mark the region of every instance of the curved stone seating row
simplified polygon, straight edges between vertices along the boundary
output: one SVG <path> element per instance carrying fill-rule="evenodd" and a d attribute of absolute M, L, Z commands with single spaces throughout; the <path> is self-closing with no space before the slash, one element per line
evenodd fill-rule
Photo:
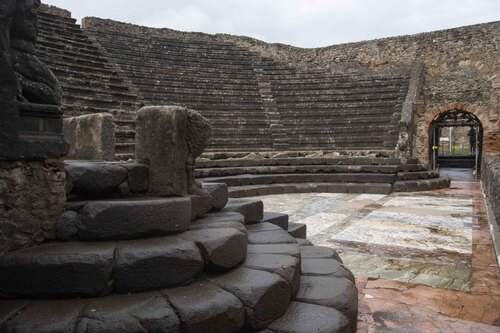
<path fill-rule="evenodd" d="M 389 158 L 368 158 L 364 157 L 348 158 L 303 158 L 234 159 L 214 160 L 199 160 L 196 164 L 195 175 L 200 181 L 205 182 L 225 183 L 230 187 L 229 192 L 231 197 L 236 198 L 271 194 L 316 192 L 365 193 L 388 194 L 392 192 L 415 191 L 429 190 L 449 187 L 450 182 L 449 178 L 439 178 L 439 173 L 427 170 L 424 166 L 413 161 L 408 164 L 400 164 L 399 159 Z"/>

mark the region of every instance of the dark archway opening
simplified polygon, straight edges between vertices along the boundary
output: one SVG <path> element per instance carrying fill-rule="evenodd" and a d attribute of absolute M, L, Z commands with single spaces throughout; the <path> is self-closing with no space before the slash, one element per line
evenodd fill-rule
<path fill-rule="evenodd" d="M 477 175 L 480 171 L 480 167 L 482 148 L 483 128 L 478 118 L 470 112 L 458 110 L 451 110 L 440 114 L 432 121 L 429 130 L 429 158 L 431 169 L 446 168 L 466 168 L 473 169 Z"/>

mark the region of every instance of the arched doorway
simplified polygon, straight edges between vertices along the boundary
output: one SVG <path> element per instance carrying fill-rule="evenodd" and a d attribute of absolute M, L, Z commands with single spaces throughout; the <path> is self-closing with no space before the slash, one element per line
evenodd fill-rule
<path fill-rule="evenodd" d="M 477 175 L 480 171 L 481 156 L 482 152 L 483 127 L 479 119 L 473 113 L 461 110 L 450 110 L 439 114 L 431 121 L 429 128 L 429 161 L 432 169 L 436 169 L 440 167 L 463 168 L 470 168 L 474 170 Z"/>

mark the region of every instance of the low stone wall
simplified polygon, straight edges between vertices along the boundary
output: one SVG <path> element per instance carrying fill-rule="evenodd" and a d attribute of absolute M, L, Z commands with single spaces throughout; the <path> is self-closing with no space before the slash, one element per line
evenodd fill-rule
<path fill-rule="evenodd" d="M 492 206 L 493 211 L 496 219 L 497 224 L 500 226 L 500 157 L 494 157 L 488 156 L 483 159 L 483 164 L 481 177 L 483 189 L 487 197 L 489 202 Z"/>
<path fill-rule="evenodd" d="M 19 248 L 27 247 L 55 237 L 57 219 L 64 209 L 66 202 L 64 165 L 62 159 L 51 159 L 47 160 L 32 160 L 0 161 L 0 254 Z"/>
<path fill-rule="evenodd" d="M 65 157 L 68 159 L 93 160 L 115 160 L 115 128 L 114 119 L 112 115 L 108 113 L 98 113 L 68 118 L 64 119 L 63 127 L 64 133 L 69 143 L 70 147 L 69 154 Z"/>

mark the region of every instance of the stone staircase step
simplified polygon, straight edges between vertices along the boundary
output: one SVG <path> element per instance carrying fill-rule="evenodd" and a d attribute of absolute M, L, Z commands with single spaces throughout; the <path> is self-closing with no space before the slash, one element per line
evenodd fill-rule
<path fill-rule="evenodd" d="M 225 207 L 221 212 L 237 212 L 242 214 L 245 218 L 245 223 L 249 224 L 256 223 L 262 220 L 263 216 L 263 202 L 260 200 L 238 199 L 231 198 Z"/>
<path fill-rule="evenodd" d="M 201 250 L 197 246 L 193 241 L 183 239 L 179 236 L 171 236 L 168 237 L 117 242 L 114 269 L 114 276 L 115 292 L 120 293 L 142 292 L 151 290 L 155 290 L 177 286 L 190 280 L 203 271 L 205 265 Z"/>
<path fill-rule="evenodd" d="M 300 280 L 301 262 L 298 258 L 286 255 L 272 254 L 249 254 L 241 266 L 253 269 L 262 270 L 279 275 L 282 278 L 288 283 L 291 288 L 293 296 L 297 292 L 300 285 Z"/>
<path fill-rule="evenodd" d="M 280 213 L 268 212 L 264 212 L 264 214 L 263 219 L 259 222 L 264 223 L 271 223 L 279 227 L 284 230 L 288 230 L 289 221 L 289 217 L 288 214 Z"/>
<path fill-rule="evenodd" d="M 284 315 L 269 325 L 270 331 L 265 332 L 279 332 L 302 333 L 349 333 L 354 332 L 347 318 L 340 312 L 334 308 L 305 303 L 292 301 Z"/>
<path fill-rule="evenodd" d="M 168 298 L 172 306 L 176 311 L 180 317 L 181 325 L 186 332 L 223 333 L 239 332 L 243 327 L 245 320 L 245 313 L 243 305 L 236 296 L 205 280 L 195 281 L 192 285 L 177 288 L 164 290 L 163 292 Z"/>
<path fill-rule="evenodd" d="M 343 264 L 342 260 L 338 254 L 337 251 L 329 247 L 317 246 L 300 246 L 301 259 L 333 259 Z"/>
<path fill-rule="evenodd" d="M 307 225 L 302 223 L 290 223 L 288 227 L 288 232 L 291 236 L 295 238 L 299 238 L 306 239 L 307 231 Z"/>
<path fill-rule="evenodd" d="M 211 202 L 211 206 L 213 211 L 219 211 L 225 207 L 229 199 L 228 188 L 227 184 L 223 183 L 202 183 L 202 188 L 208 192 L 212 199 Z"/>
<path fill-rule="evenodd" d="M 270 223 L 264 222 L 260 222 L 260 223 L 253 225 L 260 228 L 253 228 L 250 225 L 247 229 L 247 233 L 248 243 L 251 244 L 296 244 L 294 237 L 290 236 L 286 231 L 275 225 Z"/>
<path fill-rule="evenodd" d="M 75 234 L 77 238 L 87 241 L 92 240 L 106 240 L 133 239 L 151 236 L 158 236 L 185 231 L 189 227 L 191 219 L 191 201 L 189 197 L 179 198 L 145 198 L 105 200 L 80 202 L 73 205 L 81 207 L 78 212 Z"/>
<path fill-rule="evenodd" d="M 357 319 L 358 304 L 357 293 L 357 289 L 354 283 L 347 278 L 343 278 L 324 276 L 304 276 L 302 275 L 300 279 L 300 287 L 297 293 L 294 297 L 294 301 L 330 307 L 339 311 L 352 323 L 356 323 Z"/>
<path fill-rule="evenodd" d="M 283 279 L 279 275 L 260 270 L 249 269 L 245 267 L 241 267 L 230 272 L 216 277 L 209 277 L 209 281 L 217 285 L 221 288 L 235 295 L 244 305 L 246 321 L 245 325 L 251 330 L 255 330 L 262 329 L 281 316 L 286 312 L 292 294 L 290 285 Z"/>
<path fill-rule="evenodd" d="M 416 171 L 412 172 L 398 172 L 397 176 L 397 180 L 399 181 L 410 180 L 416 180 L 423 179 L 438 178 L 439 176 L 439 172 L 433 171 Z"/>
<path fill-rule="evenodd" d="M 190 230 L 183 233 L 178 236 L 186 240 L 192 241 L 199 247 L 207 265 L 207 269 L 211 271 L 226 271 L 237 266 L 245 259 L 247 252 L 247 243 L 246 234 L 234 228 L 211 228 L 207 229 Z"/>
<path fill-rule="evenodd" d="M 424 191 L 434 190 L 438 189 L 450 187 L 450 179 L 446 177 L 447 178 L 437 178 L 418 180 L 410 180 L 396 181 L 394 184 L 394 192 L 401 192 Z"/>
<path fill-rule="evenodd" d="M 105 295 L 111 293 L 115 243 L 56 243 L 37 246 L 12 252 L 0 257 L 0 297 L 9 299 L 14 298 L 45 298 L 76 297 L 80 296 L 93 297 Z"/>
<path fill-rule="evenodd" d="M 328 276 L 340 278 L 346 278 L 355 284 L 355 280 L 354 276 L 342 263 L 335 259 L 321 258 L 302 258 L 301 263 L 301 275 L 306 276 Z"/>

